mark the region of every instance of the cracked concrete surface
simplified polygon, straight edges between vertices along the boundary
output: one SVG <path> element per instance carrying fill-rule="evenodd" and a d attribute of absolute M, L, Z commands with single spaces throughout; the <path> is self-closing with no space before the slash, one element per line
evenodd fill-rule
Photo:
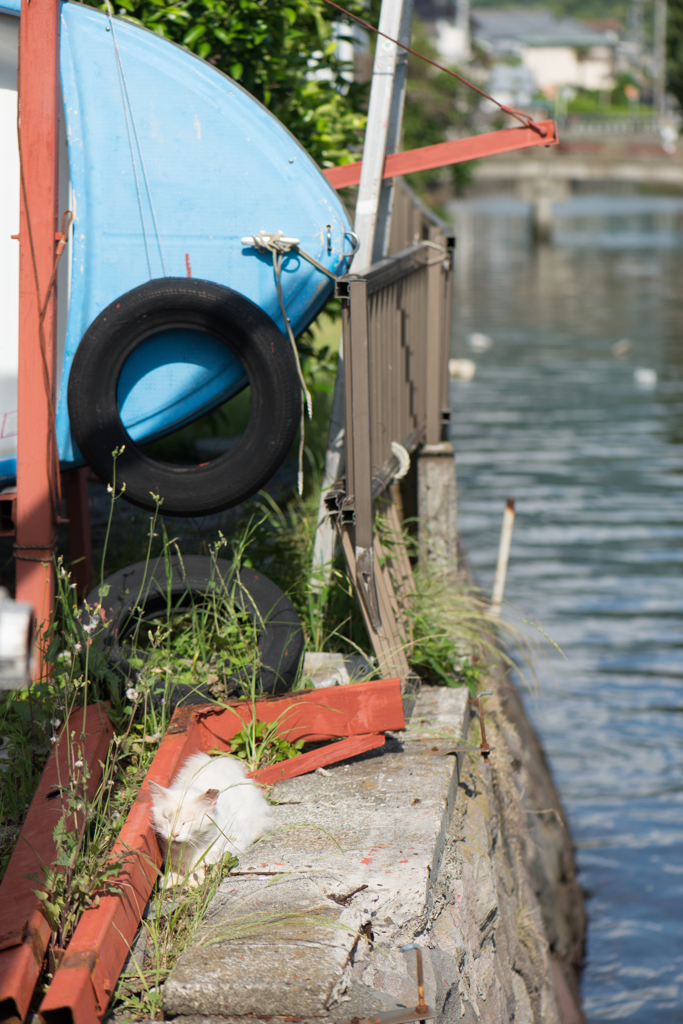
<path fill-rule="evenodd" d="M 238 870 L 223 882 L 195 944 L 184 952 L 164 989 L 164 1010 L 182 1024 L 258 1021 L 267 1018 L 338 1022 L 416 1004 L 415 953 L 401 953 L 400 945 L 416 940 L 424 949 L 426 1001 L 435 1008 L 438 1024 L 583 1024 L 569 964 L 579 942 L 582 920 L 563 911 L 563 899 L 572 891 L 570 843 L 546 768 L 528 760 L 529 742 L 506 711 L 505 681 L 498 682 L 499 697 L 487 699 L 487 732 L 494 751 L 488 766 L 475 754 L 449 754 L 468 729 L 467 691 L 423 686 L 406 732 L 388 738 L 386 747 L 329 770 L 279 783 L 275 788 L 274 831 L 241 860 Z M 554 798 L 559 809 L 557 819 L 533 811 Z M 478 725 L 473 723 L 468 741 L 477 743 Z"/>

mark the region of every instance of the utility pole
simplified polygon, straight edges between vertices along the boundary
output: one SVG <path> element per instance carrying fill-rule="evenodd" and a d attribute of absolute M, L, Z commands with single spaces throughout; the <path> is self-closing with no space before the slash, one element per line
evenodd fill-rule
<path fill-rule="evenodd" d="M 389 238 L 394 182 L 383 183 L 382 177 L 386 155 L 397 151 L 399 146 L 407 73 L 407 54 L 387 39 L 378 35 L 377 40 L 354 226 L 359 242 L 359 248 L 353 264 L 353 270 L 362 272 L 386 254 Z M 327 490 L 342 475 L 344 467 L 344 391 L 343 348 L 340 343 L 338 363 L 314 548 L 312 587 L 319 591 L 328 581 L 336 544 L 336 533 L 327 515 L 325 500 Z M 413 0 L 382 0 L 379 28 L 382 33 L 408 45 L 411 36 Z"/>

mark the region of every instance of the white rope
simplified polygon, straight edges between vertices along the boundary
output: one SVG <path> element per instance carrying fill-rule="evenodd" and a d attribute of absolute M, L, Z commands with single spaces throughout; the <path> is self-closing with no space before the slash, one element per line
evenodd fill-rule
<path fill-rule="evenodd" d="M 399 481 L 405 478 L 410 469 L 411 460 L 409 453 L 403 445 L 398 442 L 394 441 L 390 443 L 392 453 L 399 463 L 399 468 L 393 478 L 394 481 Z"/>
<path fill-rule="evenodd" d="M 312 400 L 303 375 L 297 345 L 285 307 L 281 278 L 283 257 L 294 248 L 298 249 L 299 239 L 285 237 L 281 231 L 271 233 L 262 231 L 257 235 L 244 237 L 241 241 L 243 246 L 252 246 L 263 252 L 269 251 L 272 255 L 279 303 L 283 320 L 293 353 L 302 390 L 302 401 L 298 469 L 298 494 L 303 495 L 303 467 L 305 420 L 305 407 L 308 412 L 309 419 L 312 418 Z"/>
<path fill-rule="evenodd" d="M 140 189 L 139 185 L 130 124 L 132 126 L 151 212 L 159 252 L 165 276 L 169 276 L 150 187 L 131 103 L 115 30 L 113 11 L 111 0 L 105 0 L 110 29 L 112 34 L 123 101 L 124 112 L 129 145 L 141 218 L 143 234 L 147 257 L 150 280 L 153 276 L 152 267 Z"/>
<path fill-rule="evenodd" d="M 272 254 L 279 303 L 284 324 L 294 355 L 302 391 L 302 407 L 299 455 L 298 488 L 299 495 L 303 493 L 304 415 L 304 400 L 310 418 L 312 418 L 312 401 L 302 371 L 296 341 L 286 312 L 281 281 L 282 263 L 285 256 L 293 251 L 305 259 L 319 271 L 335 281 L 339 278 L 315 258 L 301 248 L 299 239 L 286 237 L 282 231 L 268 232 L 262 230 L 256 235 L 246 236 L 241 239 L 242 246 L 251 246 L 262 252 L 268 252 Z M 351 236 L 354 243 L 352 252 L 344 255 L 344 259 L 352 259 L 358 248 L 357 236 L 351 231 L 344 234 Z"/>

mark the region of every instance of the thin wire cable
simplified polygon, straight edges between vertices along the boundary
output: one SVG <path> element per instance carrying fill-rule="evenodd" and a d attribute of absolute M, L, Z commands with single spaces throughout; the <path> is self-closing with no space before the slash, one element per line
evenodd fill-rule
<path fill-rule="evenodd" d="M 154 205 L 141 146 L 122 62 L 115 29 L 113 10 L 110 0 L 106 0 L 107 14 L 112 34 L 123 101 L 129 145 L 133 166 L 138 200 L 140 211 L 150 276 L 152 278 L 153 274 L 143 211 L 142 200 L 138 179 L 130 128 L 132 126 L 151 213 L 164 275 L 169 276 Z"/>
<path fill-rule="evenodd" d="M 427 57 L 409 46 L 395 39 L 381 31 L 370 23 L 346 9 L 332 0 L 324 0 L 322 1 L 363 26 L 372 32 L 382 37 L 411 54 L 451 76 L 496 105 L 505 113 L 513 117 L 529 128 L 537 132 L 541 137 L 545 137 L 545 131 L 538 126 L 529 115 L 506 106 L 477 86 L 456 72 Z"/>

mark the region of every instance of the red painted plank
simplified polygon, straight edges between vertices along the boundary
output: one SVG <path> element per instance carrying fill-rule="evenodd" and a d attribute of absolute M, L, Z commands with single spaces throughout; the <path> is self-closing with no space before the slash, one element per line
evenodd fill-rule
<path fill-rule="evenodd" d="M 40 902 L 33 891 L 37 886 L 26 875 L 40 874 L 41 864 L 52 864 L 55 851 L 52 831 L 64 812 L 59 785 L 68 785 L 73 777 L 73 761 L 80 758 L 89 765 L 90 775 L 87 785 L 88 796 L 93 796 L 102 775 L 100 763 L 105 761 L 113 729 L 105 709 L 100 705 L 90 705 L 73 713 L 61 731 L 55 749 L 49 758 L 38 785 L 19 838 L 0 887 L 0 1003 L 13 1004 L 19 1018 L 24 1020 L 40 970 L 50 936 L 50 929 L 40 909 Z M 65 738 L 73 731 L 75 735 L 70 745 Z M 82 832 L 84 821 L 79 819 L 77 825 Z"/>
<path fill-rule="evenodd" d="M 547 120 L 536 124 L 537 130 L 526 127 L 506 129 L 389 155 L 386 157 L 383 174 L 384 179 L 424 170 L 431 169 L 531 147 L 556 145 L 559 141 L 555 121 Z M 337 189 L 359 184 L 362 160 L 355 163 L 326 169 L 322 172 L 333 187 Z"/>
<path fill-rule="evenodd" d="M 385 745 L 384 733 L 376 734 L 353 736 L 308 753 L 299 755 L 282 762 L 262 768 L 250 773 L 250 777 L 264 785 L 268 785 L 314 771 L 316 768 L 346 760 L 368 750 Z"/>
<path fill-rule="evenodd" d="M 149 810 L 151 801 L 149 780 L 167 786 L 185 758 L 200 749 L 200 734 L 195 722 L 191 722 L 187 732 L 167 731 L 112 852 L 113 857 L 128 852 L 129 858 L 119 878 L 119 894 L 101 895 L 99 906 L 84 912 L 40 1008 L 40 1014 L 46 1022 L 63 1022 L 68 1011 L 74 1024 L 95 1024 L 105 1011 L 154 885 L 161 862 L 161 855 L 151 823 Z"/>
<path fill-rule="evenodd" d="M 294 693 L 256 701 L 256 716 L 259 721 L 274 722 L 280 720 L 279 734 L 294 742 L 300 739 L 313 742 L 353 735 L 368 734 L 406 728 L 399 678 Z M 215 705 L 205 706 L 195 709 L 203 734 L 203 749 L 208 750 L 217 745 L 227 749 L 231 738 L 252 719 L 252 704 L 248 701 L 229 701 L 229 710 Z"/>
<path fill-rule="evenodd" d="M 120 879 L 120 889 L 117 895 L 101 895 L 99 906 L 84 913 L 38 1012 L 47 1024 L 63 1024 L 68 1015 L 72 1024 L 96 1024 L 104 1014 L 153 887 L 161 857 L 149 816 L 150 797 L 149 780 L 168 785 L 181 763 L 192 753 L 218 746 L 229 750 L 229 741 L 252 716 L 252 703 L 233 701 L 228 708 L 207 705 L 182 708 L 176 712 L 125 823 L 113 852 L 129 851 L 130 859 Z M 283 778 L 355 755 L 384 743 L 383 730 L 405 728 L 399 678 L 262 699 L 256 702 L 256 715 L 260 721 L 275 721 L 286 709 L 292 709 L 283 719 L 281 734 L 290 740 L 347 736 L 342 742 L 261 771 L 259 782 Z"/>

